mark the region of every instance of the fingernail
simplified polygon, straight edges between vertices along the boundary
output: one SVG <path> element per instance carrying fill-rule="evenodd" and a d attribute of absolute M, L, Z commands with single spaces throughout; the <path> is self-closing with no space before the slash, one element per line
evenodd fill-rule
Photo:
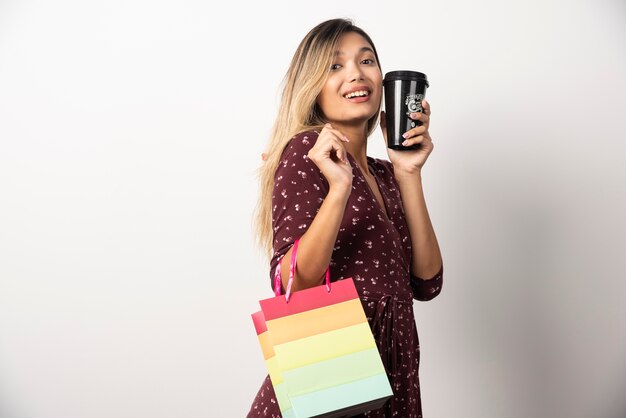
<path fill-rule="evenodd" d="M 406 132 L 403 134 L 402 135 L 403 138 L 407 138 L 408 136 L 408 132 Z"/>
<path fill-rule="evenodd" d="M 409 145 L 409 141 L 407 140 L 403 141 L 402 144 L 403 146 L 407 146 Z"/>
<path fill-rule="evenodd" d="M 416 118 L 418 117 L 418 113 L 416 112 L 414 112 L 410 114 L 411 119 L 412 118 Z"/>
<path fill-rule="evenodd" d="M 347 142 L 351 142 L 350 141 L 347 136 L 344 135 L 343 137 Z"/>

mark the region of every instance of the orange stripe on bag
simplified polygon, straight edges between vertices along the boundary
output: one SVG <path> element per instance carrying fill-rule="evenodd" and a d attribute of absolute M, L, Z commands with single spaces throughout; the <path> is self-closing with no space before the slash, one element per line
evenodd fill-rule
<path fill-rule="evenodd" d="M 360 299 L 353 299 L 348 301 L 315 309 L 310 310 L 296 314 L 275 319 L 267 322 L 267 326 L 272 329 L 272 341 L 275 346 L 287 342 L 347 327 L 368 321 L 363 312 Z M 335 285 L 333 292 L 337 289 Z"/>

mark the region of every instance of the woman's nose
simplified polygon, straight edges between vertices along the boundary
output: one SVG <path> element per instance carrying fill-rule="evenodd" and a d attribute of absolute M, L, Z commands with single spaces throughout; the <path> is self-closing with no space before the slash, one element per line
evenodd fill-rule
<path fill-rule="evenodd" d="M 362 80 L 363 78 L 363 74 L 360 67 L 357 65 L 353 65 L 348 73 L 349 75 L 350 81 L 355 81 Z"/>

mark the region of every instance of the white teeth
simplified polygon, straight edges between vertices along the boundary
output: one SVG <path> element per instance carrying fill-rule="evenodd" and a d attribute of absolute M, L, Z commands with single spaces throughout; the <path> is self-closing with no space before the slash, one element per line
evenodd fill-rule
<path fill-rule="evenodd" d="M 356 91 L 346 94 L 344 97 L 348 99 L 356 97 L 361 97 L 368 96 L 369 94 L 369 92 L 365 90 L 359 90 L 361 91 Z"/>

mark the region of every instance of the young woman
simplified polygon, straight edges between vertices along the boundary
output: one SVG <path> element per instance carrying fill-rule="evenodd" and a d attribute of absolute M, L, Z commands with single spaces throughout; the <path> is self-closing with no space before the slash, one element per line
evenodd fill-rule
<path fill-rule="evenodd" d="M 386 139 L 384 112 L 380 111 L 382 94 L 382 73 L 375 46 L 367 34 L 347 20 L 335 19 L 321 23 L 307 34 L 298 47 L 285 78 L 282 99 L 260 175 L 261 187 L 257 219 L 259 240 L 271 255 L 271 278 L 280 261 L 282 284 L 286 287 L 293 242 L 299 238 L 298 261 L 292 292 L 323 284 L 326 268 L 330 265 L 331 281 L 353 277 L 395 395 L 381 409 L 371 411 L 361 416 L 413 418 L 422 416 L 418 375 L 419 361 L 419 344 L 412 304 L 413 300 L 430 300 L 439 294 L 442 284 L 442 258 L 423 195 L 421 178 L 422 168 L 433 148 L 429 130 L 431 110 L 427 101 L 422 102 L 424 112 L 410 115 L 423 124 L 407 132 L 405 145 L 421 144 L 417 151 L 388 151 L 389 161 L 367 157 L 367 139 L 376 127 L 381 113 L 381 129 Z M 281 417 L 270 381 L 267 377 L 253 402 L 248 417 Z"/>

